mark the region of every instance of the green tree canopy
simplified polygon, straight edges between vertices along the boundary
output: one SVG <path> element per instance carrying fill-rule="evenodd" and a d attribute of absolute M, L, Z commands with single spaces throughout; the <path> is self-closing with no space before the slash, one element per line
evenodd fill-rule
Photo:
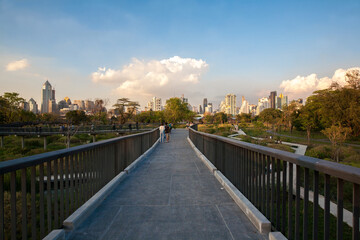
<path fill-rule="evenodd" d="M 186 120 L 188 121 L 192 121 L 192 120 L 195 115 L 195 113 L 191 112 L 188 108 L 188 104 L 181 101 L 181 99 L 177 98 L 170 98 L 170 99 L 166 101 L 166 104 L 164 112 L 165 119 L 167 122 L 176 123 Z"/>

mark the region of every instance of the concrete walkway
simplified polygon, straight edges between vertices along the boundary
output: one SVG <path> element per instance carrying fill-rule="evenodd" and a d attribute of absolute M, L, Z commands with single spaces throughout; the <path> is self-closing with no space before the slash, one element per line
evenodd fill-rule
<path fill-rule="evenodd" d="M 93 213 L 79 228 L 67 234 L 67 239 L 195 239 L 266 239 L 266 236 L 259 234 L 255 228 L 197 156 L 186 140 L 188 134 L 187 130 L 177 129 L 172 131 L 170 143 L 161 143 L 148 158 L 117 187 L 114 191 Z"/>

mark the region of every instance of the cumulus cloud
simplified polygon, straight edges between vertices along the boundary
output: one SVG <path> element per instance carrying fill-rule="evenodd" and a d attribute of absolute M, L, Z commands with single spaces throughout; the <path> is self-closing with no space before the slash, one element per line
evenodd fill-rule
<path fill-rule="evenodd" d="M 182 58 L 178 56 L 175 56 L 168 59 L 145 61 L 134 58 L 130 63 L 119 69 L 115 69 L 100 67 L 97 71 L 92 73 L 92 81 L 98 83 L 102 83 L 119 84 L 116 90 L 117 93 L 129 97 L 136 97 L 157 95 L 158 97 L 167 96 L 169 92 L 173 92 L 176 88 L 177 91 L 185 91 L 186 86 L 192 85 L 198 83 L 201 75 L 205 72 L 209 65 L 204 61 L 200 59 Z"/>
<path fill-rule="evenodd" d="M 328 88 L 333 82 L 336 82 L 342 86 L 346 84 L 346 79 L 345 77 L 347 72 L 351 70 L 356 70 L 354 69 L 360 70 L 360 67 L 344 69 L 337 69 L 331 78 L 327 77 L 320 78 L 314 73 L 307 76 L 298 76 L 293 79 L 289 80 L 282 81 L 280 87 L 284 93 L 290 96 L 290 98 L 297 98 L 301 97 L 305 98 L 311 95 L 314 91 Z"/>
<path fill-rule="evenodd" d="M 20 60 L 11 62 L 6 65 L 6 70 L 9 71 L 15 71 L 23 69 L 29 66 L 28 60 L 26 59 L 22 59 Z"/>

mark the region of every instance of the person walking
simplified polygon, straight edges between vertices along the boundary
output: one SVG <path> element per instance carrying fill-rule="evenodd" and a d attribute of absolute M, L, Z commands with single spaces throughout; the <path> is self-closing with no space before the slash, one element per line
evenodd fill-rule
<path fill-rule="evenodd" d="M 170 133 L 170 128 L 166 122 L 165 124 L 165 128 L 166 142 L 169 142 L 170 138 L 170 135 L 169 137 Z"/>
<path fill-rule="evenodd" d="M 159 126 L 160 136 L 160 142 L 164 142 L 165 130 L 164 122 L 163 124 L 162 122 L 160 128 Z"/>

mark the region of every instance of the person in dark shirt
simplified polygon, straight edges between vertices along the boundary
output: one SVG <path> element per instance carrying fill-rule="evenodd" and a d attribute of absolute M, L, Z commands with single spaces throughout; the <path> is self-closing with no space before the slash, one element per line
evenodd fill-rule
<path fill-rule="evenodd" d="M 170 135 L 169 137 L 170 133 L 170 128 L 166 122 L 165 124 L 165 128 L 166 142 L 169 142 L 170 138 Z"/>

